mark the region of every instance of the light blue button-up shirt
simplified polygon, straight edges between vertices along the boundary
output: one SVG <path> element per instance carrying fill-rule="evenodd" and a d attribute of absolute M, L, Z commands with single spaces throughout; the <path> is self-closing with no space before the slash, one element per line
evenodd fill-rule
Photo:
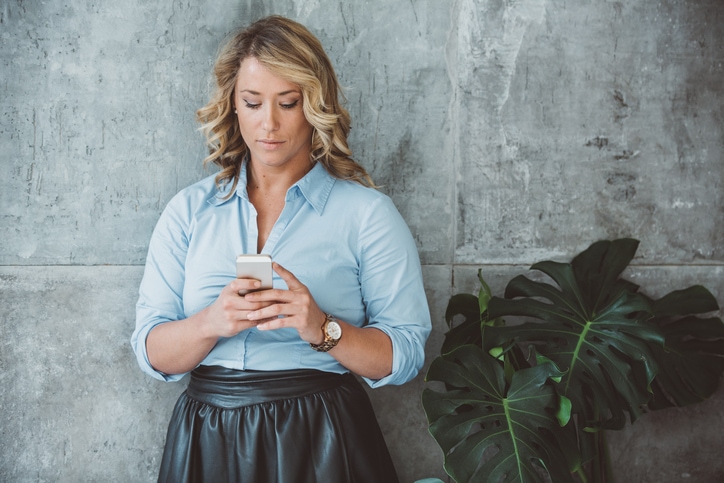
<path fill-rule="evenodd" d="M 409 229 L 389 198 L 378 191 L 332 177 L 319 162 L 311 171 L 288 190 L 283 211 L 276 222 L 262 251 L 293 273 L 310 291 L 321 310 L 357 327 L 375 327 L 390 336 L 393 348 L 392 374 L 380 380 L 364 379 L 372 387 L 404 383 L 416 376 L 424 361 L 424 345 L 431 329 L 430 315 L 423 287 L 419 257 Z M 238 254 L 257 253 L 257 214 L 247 195 L 245 162 L 235 192 L 227 198 L 229 186 L 219 192 L 211 176 L 179 192 L 169 203 L 160 218 L 151 239 L 138 301 L 136 326 L 131 342 L 141 369 L 153 377 L 168 381 L 179 380 L 184 374 L 166 374 L 156 371 L 149 363 L 145 343 L 148 334 L 156 325 L 189 317 L 213 303 L 221 291 L 235 276 L 235 259 Z M 265 331 L 251 328 L 232 337 L 220 339 L 201 364 L 222 366 L 242 370 L 279 370 L 310 368 L 339 373 L 349 372 L 329 354 L 314 351 L 293 328 Z M 285 282 L 274 273 L 274 288 L 287 289 Z"/>

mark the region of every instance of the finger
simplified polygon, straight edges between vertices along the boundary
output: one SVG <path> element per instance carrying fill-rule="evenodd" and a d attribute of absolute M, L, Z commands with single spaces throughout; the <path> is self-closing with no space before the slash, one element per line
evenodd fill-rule
<path fill-rule="evenodd" d="M 277 330 L 283 328 L 288 327 L 288 321 L 286 317 L 275 317 L 277 318 L 266 319 L 258 322 L 257 327 L 258 329 L 263 331 L 268 330 Z"/>
<path fill-rule="evenodd" d="M 273 262 L 273 269 L 286 283 L 289 290 L 294 290 L 305 286 L 292 274 L 292 273 L 276 262 Z"/>
<path fill-rule="evenodd" d="M 215 304 L 219 310 L 227 314 L 228 317 L 241 320 L 248 320 L 247 315 L 248 312 L 260 310 L 272 304 L 270 302 L 256 301 L 251 301 L 238 295 L 232 288 L 224 292 L 217 300 Z"/>
<path fill-rule="evenodd" d="M 255 321 L 264 319 L 268 319 L 293 315 L 293 307 L 288 304 L 272 304 L 257 310 L 251 311 L 247 314 L 247 319 Z"/>
<path fill-rule="evenodd" d="M 257 291 L 245 294 L 244 297 L 248 302 L 278 302 L 289 303 L 293 301 L 294 297 L 293 293 L 287 290 L 275 289 L 271 289 L 267 290 Z"/>
<path fill-rule="evenodd" d="M 240 295 L 244 295 L 250 291 L 259 289 L 261 287 L 261 283 L 259 280 L 247 278 L 240 279 L 236 279 L 229 283 L 229 288 Z"/>
<path fill-rule="evenodd" d="M 241 306 L 239 306 L 239 310 L 247 313 L 256 312 L 269 306 L 271 304 L 265 303 L 254 303 L 248 302 L 250 303 L 245 303 Z M 248 319 L 248 316 L 243 317 Z M 262 317 L 257 317 L 258 320 Z"/>

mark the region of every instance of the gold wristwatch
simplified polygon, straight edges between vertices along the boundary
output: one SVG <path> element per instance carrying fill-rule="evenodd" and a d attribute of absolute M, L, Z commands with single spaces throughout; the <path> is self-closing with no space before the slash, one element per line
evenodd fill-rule
<path fill-rule="evenodd" d="M 342 335 L 342 330 L 340 325 L 334 316 L 325 313 L 325 320 L 321 328 L 324 335 L 324 340 L 319 344 L 314 344 L 310 343 L 311 348 L 319 352 L 327 352 L 337 345 Z"/>

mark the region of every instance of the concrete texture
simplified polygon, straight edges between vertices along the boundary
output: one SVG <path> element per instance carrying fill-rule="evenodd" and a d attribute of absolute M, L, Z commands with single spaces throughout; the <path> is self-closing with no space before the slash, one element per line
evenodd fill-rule
<path fill-rule="evenodd" d="M 497 294 L 511 277 L 539 259 L 567 260 L 597 239 L 631 236 L 643 241 L 630 273 L 654 294 L 702 282 L 724 303 L 724 92 L 722 58 L 724 5 L 717 1 L 432 0 L 347 2 L 323 0 L 249 0 L 144 2 L 40 1 L 0 0 L 0 383 L 0 481 L 154 481 L 170 408 L 184 384 L 163 384 L 141 375 L 127 345 L 133 325 L 133 308 L 150 232 L 171 195 L 208 173 L 199 165 L 205 150 L 192 115 L 207 99 L 210 68 L 218 43 L 230 30 L 273 12 L 305 23 L 324 43 L 344 85 L 354 123 L 350 141 L 356 156 L 397 204 L 418 242 L 435 329 L 428 346 L 428 363 L 438 352 L 445 328 L 442 316 L 450 294 L 476 291 L 475 271 L 481 266 Z M 723 390 L 701 406 L 649 415 L 610 439 L 620 482 L 724 481 L 721 458 Z M 428 433 L 419 400 L 423 375 L 404 387 L 369 391 L 403 482 L 431 476 L 445 479 L 440 451 Z"/>

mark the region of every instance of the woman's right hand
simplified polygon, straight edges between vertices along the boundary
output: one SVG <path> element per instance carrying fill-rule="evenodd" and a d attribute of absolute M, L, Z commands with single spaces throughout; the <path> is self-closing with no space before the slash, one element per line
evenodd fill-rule
<path fill-rule="evenodd" d="M 264 320 L 256 320 L 252 321 L 247 318 L 248 313 L 269 306 L 272 302 L 250 302 L 245 299 L 244 294 L 258 289 L 262 284 L 256 279 L 233 279 L 221 292 L 214 303 L 206 309 L 205 320 L 206 329 L 210 335 L 217 337 L 232 337 L 244 330 L 254 327 Z"/>
<path fill-rule="evenodd" d="M 260 288 L 260 282 L 252 279 L 235 279 L 228 284 L 210 306 L 185 319 L 159 324 L 150 331 L 146 340 L 147 352 L 150 364 L 157 370 L 169 374 L 181 374 L 194 369 L 209 353 L 221 337 L 232 337 L 244 330 L 254 327 L 265 320 L 248 320 L 248 313 L 269 306 L 270 302 L 248 302 L 241 293 Z"/>

